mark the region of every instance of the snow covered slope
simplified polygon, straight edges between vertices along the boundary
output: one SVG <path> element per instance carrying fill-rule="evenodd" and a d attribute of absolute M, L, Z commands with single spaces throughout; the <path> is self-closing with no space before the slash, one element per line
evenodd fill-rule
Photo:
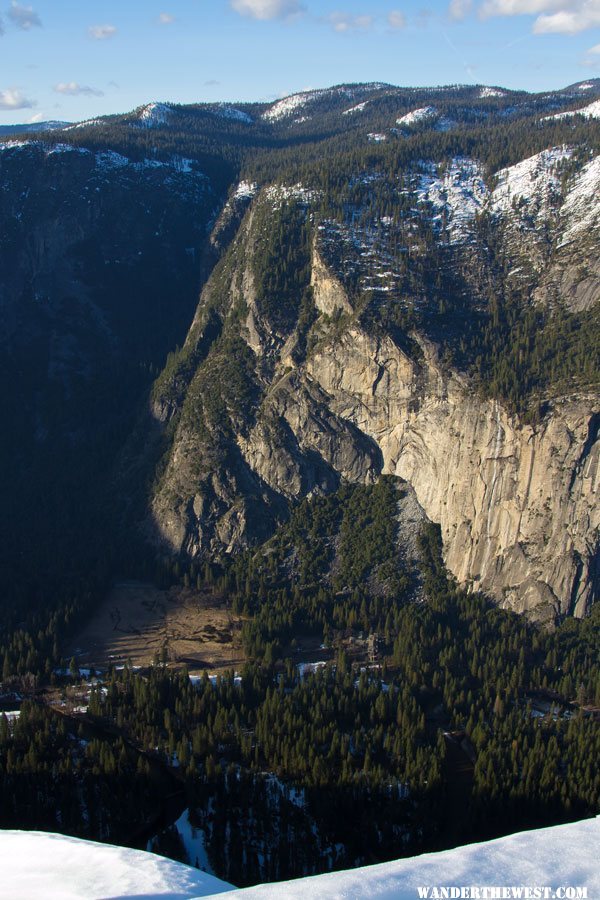
<path fill-rule="evenodd" d="M 466 157 L 456 157 L 444 166 L 424 161 L 421 166 L 422 172 L 412 189 L 419 207 L 425 211 L 444 239 L 446 233 L 451 244 L 466 243 L 471 238 L 477 214 L 487 210 L 494 219 L 502 219 L 512 251 L 518 253 L 523 248 L 531 258 L 532 244 L 544 243 L 549 234 L 560 248 L 583 234 L 593 234 L 600 226 L 600 156 L 595 157 L 570 174 L 565 167 L 573 157 L 573 148 L 564 145 L 545 150 L 495 173 L 495 186 L 492 192 L 487 187 L 482 167 L 476 160 Z M 527 244 L 523 243 L 523 234 L 527 234 Z"/>
<path fill-rule="evenodd" d="M 247 113 L 226 103 L 220 103 L 210 109 L 210 112 L 218 117 L 240 122 L 247 124 L 251 124 L 253 121 L 252 117 Z"/>
<path fill-rule="evenodd" d="M 546 117 L 546 119 L 556 119 L 558 120 L 572 117 L 576 115 L 580 115 L 586 118 L 600 118 L 600 100 L 597 100 L 585 107 L 558 113 L 551 116 Z"/>
<path fill-rule="evenodd" d="M 267 110 L 263 113 L 262 118 L 271 122 L 277 121 L 288 117 L 298 110 L 303 108 L 309 103 L 318 97 L 318 92 L 306 92 L 286 97 L 280 100 L 275 103 Z"/>
<path fill-rule="evenodd" d="M 285 97 L 277 101 L 262 113 L 261 119 L 272 123 L 284 120 L 299 112 L 305 111 L 307 106 L 313 107 L 317 101 L 328 101 L 334 99 L 353 99 L 362 97 L 387 87 L 383 82 L 357 85 L 342 85 L 330 88 L 305 91 Z M 355 111 L 354 107 L 351 111 Z"/>
<path fill-rule="evenodd" d="M 571 158 L 573 152 L 565 146 L 548 149 L 496 173 L 497 184 L 492 197 L 492 210 L 494 214 L 503 214 L 510 217 L 514 204 L 523 201 L 528 206 L 528 214 L 538 218 L 547 216 L 549 207 L 560 198 L 560 168 L 562 163 Z"/>
<path fill-rule="evenodd" d="M 600 207 L 599 196 L 600 174 L 600 155 L 587 163 L 572 181 L 561 210 L 561 218 L 565 225 L 565 229 L 562 235 L 561 245 L 568 244 L 578 233 L 589 233 L 600 226 Z"/>
<path fill-rule="evenodd" d="M 493 841 L 360 869 L 308 878 L 282 884 L 266 885 L 224 894 L 223 899 L 245 898 L 253 900 L 307 900 L 312 897 L 321 900 L 374 900 L 414 900 L 419 896 L 418 887 L 469 886 L 586 887 L 589 900 L 600 898 L 600 870 L 596 853 L 600 844 L 600 817 L 581 822 L 521 833 Z"/>
<path fill-rule="evenodd" d="M 115 900 L 188 900 L 192 898 L 217 895 L 231 888 L 229 884 L 195 869 L 149 853 L 80 840 L 60 835 L 35 832 L 0 831 L 0 900 L 99 900 L 106 897 Z"/>
<path fill-rule="evenodd" d="M 142 107 L 137 111 L 138 126 L 150 128 L 159 127 L 168 124 L 171 117 L 172 111 L 171 107 L 167 104 L 155 102 L 152 102 Z"/>
<path fill-rule="evenodd" d="M 467 886 L 584 887 L 589 900 L 600 899 L 600 868 L 597 861 L 597 849 L 600 845 L 600 821 L 599 817 L 575 823 L 520 833 L 492 841 L 364 868 L 329 874 L 282 883 L 237 890 L 207 874 L 152 854 L 55 835 L 32 832 L 0 831 L 0 900 L 185 900 L 218 896 L 224 900 L 309 900 L 362 900 L 367 897 L 382 900 L 412 900 L 419 896 L 418 887 Z"/>
<path fill-rule="evenodd" d="M 434 118 L 438 115 L 436 108 L 432 106 L 428 106 L 416 109 L 402 116 L 396 120 L 396 124 L 407 127 L 412 127 Z"/>
<path fill-rule="evenodd" d="M 487 87 L 483 87 L 479 92 L 479 96 L 481 99 L 503 97 L 507 96 L 506 91 L 496 88 Z"/>
<path fill-rule="evenodd" d="M 431 204 L 435 223 L 445 216 L 450 240 L 453 244 L 466 239 L 476 216 L 488 198 L 488 193 L 480 165 L 474 160 L 462 157 L 453 159 L 446 169 L 440 172 L 437 166 L 430 164 L 427 172 L 420 177 L 420 183 L 417 189 L 417 198 L 420 203 Z"/>

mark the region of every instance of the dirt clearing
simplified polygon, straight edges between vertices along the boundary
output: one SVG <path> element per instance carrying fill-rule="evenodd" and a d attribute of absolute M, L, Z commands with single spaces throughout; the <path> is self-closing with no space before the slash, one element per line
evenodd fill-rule
<path fill-rule="evenodd" d="M 228 609 L 224 599 L 209 588 L 198 590 L 176 586 L 166 590 L 140 582 L 123 582 L 116 584 L 92 618 L 71 643 L 66 652 L 67 659 L 75 655 L 78 665 L 103 669 L 109 666 L 122 664 L 129 660 L 135 666 L 151 665 L 156 655 L 166 652 L 169 663 L 176 665 L 186 664 L 193 673 L 207 669 L 218 671 L 241 667 L 245 660 L 241 645 L 240 634 L 242 620 Z"/>

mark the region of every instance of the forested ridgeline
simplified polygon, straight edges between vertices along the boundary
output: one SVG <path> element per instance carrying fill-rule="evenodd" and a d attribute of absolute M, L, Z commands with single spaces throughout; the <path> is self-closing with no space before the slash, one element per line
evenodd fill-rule
<path fill-rule="evenodd" d="M 61 142 L 94 150 L 113 149 L 136 161 L 151 158 L 188 157 L 199 162 L 211 179 L 232 178 L 233 173 L 243 171 L 263 183 L 270 183 L 275 173 L 288 183 L 318 179 L 323 158 L 333 159 L 340 185 L 347 180 L 349 162 L 355 172 L 387 159 L 388 170 L 396 172 L 409 160 L 425 159 L 445 160 L 457 155 L 472 155 L 484 162 L 491 172 L 550 146 L 572 141 L 574 135 L 598 142 L 597 126 L 581 117 L 553 119 L 551 113 L 584 106 L 599 93 L 596 83 L 585 96 L 575 89 L 537 95 L 514 91 L 502 91 L 500 96 L 481 96 L 481 87 L 458 85 L 441 88 L 399 88 L 388 85 L 363 85 L 357 84 L 306 93 L 299 105 L 299 115 L 268 115 L 268 104 L 160 104 L 159 116 L 145 118 L 143 107 L 129 114 L 103 117 L 65 130 L 23 134 L 23 138 L 51 144 L 59 137 Z M 432 116 L 409 126 L 396 121 L 409 112 L 430 108 Z M 375 144 L 367 140 L 370 134 L 384 134 L 387 141 Z M 352 115 L 353 101 L 365 104 Z"/>

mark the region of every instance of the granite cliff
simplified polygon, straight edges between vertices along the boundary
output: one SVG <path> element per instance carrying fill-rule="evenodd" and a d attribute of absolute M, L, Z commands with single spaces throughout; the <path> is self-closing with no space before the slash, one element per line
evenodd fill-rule
<path fill-rule="evenodd" d="M 315 225 L 313 198 L 300 187 L 268 188 L 255 197 L 231 245 L 204 291 L 185 346 L 156 384 L 153 415 L 174 430 L 173 444 L 151 505 L 155 535 L 174 552 L 193 556 L 237 550 L 267 537 L 285 515 L 289 503 L 313 492 L 333 490 L 340 479 L 366 483 L 387 472 L 409 481 L 428 517 L 441 525 L 446 563 L 459 582 L 487 591 L 502 605 L 547 623 L 565 615 L 584 616 L 597 591 L 599 509 L 597 505 L 600 403 L 595 391 L 579 388 L 544 400 L 543 414 L 530 423 L 497 399 L 485 398 L 470 376 L 444 359 L 437 342 L 418 326 L 402 336 L 365 324 L 364 312 L 328 249 L 331 228 Z M 265 232 L 272 232 L 289 206 L 309 225 L 312 236 L 303 247 L 306 269 L 284 317 L 280 307 L 266 307 L 256 259 L 264 257 Z M 588 301 L 598 300 L 598 283 L 587 270 L 578 277 Z M 499 226 L 506 246 L 514 247 L 515 217 L 509 225 L 502 219 Z M 536 262 L 538 296 L 552 265 Z M 561 245 L 564 279 L 568 270 Z M 577 281 L 572 265 L 569 283 Z M 570 259 L 582 250 L 575 244 Z M 297 299 L 302 288 L 308 301 Z"/>

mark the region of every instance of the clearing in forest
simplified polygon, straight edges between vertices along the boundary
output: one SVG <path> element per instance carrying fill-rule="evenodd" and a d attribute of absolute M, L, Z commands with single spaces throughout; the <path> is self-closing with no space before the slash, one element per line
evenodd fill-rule
<path fill-rule="evenodd" d="M 171 665 L 187 665 L 192 673 L 208 669 L 216 671 L 241 667 L 245 659 L 241 644 L 241 617 L 231 613 L 223 596 L 208 587 L 199 590 L 177 586 L 162 590 L 148 583 L 128 581 L 116 584 L 85 627 L 77 634 L 67 652 L 67 657 L 75 656 L 79 665 L 103 669 L 111 665 L 121 665 L 128 661 L 135 666 L 151 665 L 157 654 L 166 656 Z"/>

